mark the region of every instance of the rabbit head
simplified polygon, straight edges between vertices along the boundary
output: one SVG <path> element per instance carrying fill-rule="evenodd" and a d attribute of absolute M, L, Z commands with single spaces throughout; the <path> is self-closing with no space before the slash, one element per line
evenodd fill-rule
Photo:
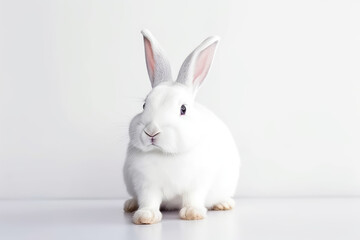
<path fill-rule="evenodd" d="M 195 98 L 197 91 L 205 78 L 210 68 L 216 49 L 219 37 L 209 37 L 198 46 L 185 60 L 181 67 L 176 81 L 173 82 L 170 65 L 162 49 L 159 44 L 149 31 L 143 29 L 146 62 L 149 78 L 151 83 L 152 89 L 147 96 L 143 107 L 143 111 L 135 116 L 131 122 L 130 127 L 130 145 L 142 151 L 160 151 L 165 153 L 174 154 L 188 151 L 201 141 L 201 137 L 204 130 L 201 126 L 206 121 L 199 110 L 199 106 L 195 103 Z"/>

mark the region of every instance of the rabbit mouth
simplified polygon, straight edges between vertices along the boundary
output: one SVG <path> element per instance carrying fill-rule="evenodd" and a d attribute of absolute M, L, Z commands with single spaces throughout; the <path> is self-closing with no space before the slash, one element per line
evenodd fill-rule
<path fill-rule="evenodd" d="M 161 147 L 158 145 L 157 146 L 156 140 L 152 138 L 151 141 L 151 142 L 149 146 L 153 146 L 159 148 Z"/>
<path fill-rule="evenodd" d="M 156 140 L 155 136 L 151 136 L 151 137 L 147 139 L 149 140 L 145 140 L 148 142 L 148 146 L 152 146 L 159 147 L 157 144 L 157 138 Z"/>

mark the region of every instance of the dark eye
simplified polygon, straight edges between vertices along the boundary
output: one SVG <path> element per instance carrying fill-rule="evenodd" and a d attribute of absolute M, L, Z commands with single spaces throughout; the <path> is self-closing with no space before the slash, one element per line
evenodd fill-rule
<path fill-rule="evenodd" d="M 145 109 L 145 102 L 143 105 L 143 109 Z"/>
<path fill-rule="evenodd" d="M 182 105 L 180 111 L 181 115 L 185 115 L 186 111 L 186 106 L 184 105 Z"/>

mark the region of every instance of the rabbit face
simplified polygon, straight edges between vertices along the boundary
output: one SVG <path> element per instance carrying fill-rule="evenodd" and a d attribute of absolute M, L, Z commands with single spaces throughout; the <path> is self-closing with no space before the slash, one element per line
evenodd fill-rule
<path fill-rule="evenodd" d="M 200 135 L 198 126 L 198 116 L 194 104 L 194 100 L 192 92 L 184 85 L 169 81 L 161 84 L 153 88 L 146 98 L 143 112 L 137 115 L 133 120 L 131 124 L 130 143 L 135 147 L 143 151 L 161 151 L 165 153 L 175 154 L 189 150 L 192 147 L 198 142 L 199 137 L 193 137 Z"/>

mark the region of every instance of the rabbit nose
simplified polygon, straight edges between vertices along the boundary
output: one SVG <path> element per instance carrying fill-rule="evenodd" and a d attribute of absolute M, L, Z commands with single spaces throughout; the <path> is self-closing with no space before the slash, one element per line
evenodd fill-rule
<path fill-rule="evenodd" d="M 154 137 L 158 135 L 159 133 L 160 135 L 160 132 L 152 133 L 148 133 L 148 132 L 144 130 L 145 134 L 150 137 Z"/>
<path fill-rule="evenodd" d="M 147 125 L 144 130 L 145 134 L 150 137 L 154 137 L 160 133 L 159 128 L 153 123 L 151 123 Z"/>

